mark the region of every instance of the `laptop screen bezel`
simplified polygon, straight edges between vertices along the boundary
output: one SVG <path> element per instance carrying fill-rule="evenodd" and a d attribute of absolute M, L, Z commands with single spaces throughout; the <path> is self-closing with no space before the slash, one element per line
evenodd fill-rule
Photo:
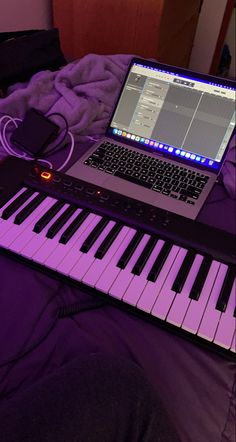
<path fill-rule="evenodd" d="M 120 136 L 113 133 L 114 128 L 111 125 L 115 112 L 131 69 L 134 64 L 140 64 L 145 67 L 151 67 L 166 71 L 170 71 L 179 75 L 188 77 L 192 79 L 202 80 L 224 86 L 230 87 L 236 89 L 236 81 L 207 74 L 195 72 L 191 70 L 162 63 L 155 61 L 134 57 L 136 58 L 132 58 L 128 68 L 117 99 L 114 106 L 106 131 L 106 137 L 110 138 L 117 142 L 137 148 L 145 153 L 151 153 L 159 157 L 167 158 L 174 161 L 202 170 L 217 174 L 218 174 L 223 164 L 228 151 L 229 145 L 231 140 L 236 133 L 236 127 L 233 131 L 221 160 L 215 168 L 211 168 L 211 167 L 201 163 L 194 162 L 184 157 L 170 155 L 169 152 L 161 151 L 128 138 L 123 138 Z"/>

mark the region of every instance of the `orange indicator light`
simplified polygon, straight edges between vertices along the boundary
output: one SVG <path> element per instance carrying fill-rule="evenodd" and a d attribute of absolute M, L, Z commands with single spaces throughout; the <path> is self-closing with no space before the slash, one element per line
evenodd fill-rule
<path fill-rule="evenodd" d="M 42 176 L 40 177 L 46 180 L 50 180 L 52 176 L 52 174 L 48 172 L 44 171 L 45 172 L 42 172 L 40 176 Z"/>

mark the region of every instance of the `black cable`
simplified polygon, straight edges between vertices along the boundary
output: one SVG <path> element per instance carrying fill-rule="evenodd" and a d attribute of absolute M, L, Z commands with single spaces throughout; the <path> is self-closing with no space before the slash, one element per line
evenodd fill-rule
<path fill-rule="evenodd" d="M 60 307 L 58 308 L 56 316 L 53 322 L 45 334 L 41 337 L 30 347 L 17 355 L 12 357 L 6 361 L 0 363 L 0 368 L 11 364 L 18 361 L 37 348 L 48 336 L 53 329 L 57 321 L 60 319 L 72 316 L 78 313 L 96 309 L 110 304 L 104 300 L 96 300 L 96 304 L 94 299 L 85 306 L 81 305 L 81 303 L 77 303 Z M 54 295 L 46 304 L 43 308 L 36 322 L 37 324 L 45 309 L 51 302 L 55 297 Z"/>
<path fill-rule="evenodd" d="M 89 301 L 87 299 L 86 301 L 86 305 L 84 306 L 80 303 L 76 303 L 59 307 L 58 310 L 58 318 L 61 319 L 70 317 L 75 315 L 79 313 L 85 312 L 100 308 L 111 304 L 109 302 L 102 299 L 93 299 Z"/>

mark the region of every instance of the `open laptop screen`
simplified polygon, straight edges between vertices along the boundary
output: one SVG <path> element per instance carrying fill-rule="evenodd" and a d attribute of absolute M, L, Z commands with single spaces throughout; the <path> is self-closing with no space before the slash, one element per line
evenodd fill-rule
<path fill-rule="evenodd" d="M 151 63 L 136 59 L 131 66 L 113 115 L 108 132 L 114 135 L 135 143 L 140 147 L 164 152 L 165 156 L 178 157 L 184 162 L 193 165 L 197 163 L 205 168 L 217 171 L 220 167 L 223 160 L 225 151 L 235 126 L 235 83 L 222 80 L 222 83 L 219 78 L 191 72 L 186 70 L 156 63 Z"/>

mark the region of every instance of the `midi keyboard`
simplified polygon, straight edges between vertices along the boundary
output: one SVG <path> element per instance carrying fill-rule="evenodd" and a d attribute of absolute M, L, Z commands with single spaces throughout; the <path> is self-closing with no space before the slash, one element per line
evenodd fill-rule
<path fill-rule="evenodd" d="M 83 288 L 87 293 L 102 297 L 129 311 L 208 348 L 216 351 L 227 358 L 234 359 L 236 346 L 236 264 L 235 237 L 231 234 L 199 222 L 188 219 L 120 195 L 69 176 L 17 158 L 9 157 L 0 164 L 0 253 L 9 255 L 56 277 Z"/>

